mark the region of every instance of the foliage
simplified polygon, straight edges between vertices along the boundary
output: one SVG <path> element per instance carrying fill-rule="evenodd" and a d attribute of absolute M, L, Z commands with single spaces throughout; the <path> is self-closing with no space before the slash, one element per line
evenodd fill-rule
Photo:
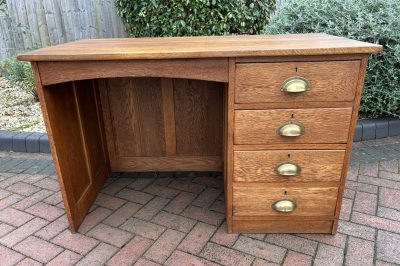
<path fill-rule="evenodd" d="M 16 86 L 28 91 L 34 98 L 37 102 L 38 98 L 37 93 L 35 87 L 33 74 L 31 64 L 27 62 L 18 61 L 16 57 L 12 57 L 2 61 L 0 66 L 1 72 L 8 81 Z"/>
<path fill-rule="evenodd" d="M 400 0 L 291 0 L 284 5 L 266 28 L 266 33 L 298 33 L 321 32 L 373 43 L 378 43 L 384 46 L 384 52 L 370 57 L 360 112 L 362 116 L 375 117 L 387 115 L 400 115 L 400 18 Z"/>
<path fill-rule="evenodd" d="M 270 12 L 275 9 L 275 0 L 177 0 L 115 0 L 119 16 L 121 17 L 129 34 L 133 37 L 179 36 L 221 35 L 230 34 L 255 34 L 260 33 L 263 28 L 269 21 Z"/>

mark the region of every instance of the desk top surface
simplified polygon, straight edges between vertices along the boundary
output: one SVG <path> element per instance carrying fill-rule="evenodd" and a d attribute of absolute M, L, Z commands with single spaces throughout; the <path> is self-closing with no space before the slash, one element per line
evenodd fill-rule
<path fill-rule="evenodd" d="M 285 35 L 244 35 L 200 37 L 170 37 L 156 38 L 90 39 L 81 40 L 40 49 L 18 55 L 18 60 L 31 61 L 74 61 L 97 60 L 118 60 L 141 59 L 162 59 L 195 58 L 237 57 L 260 56 L 282 56 L 305 55 L 350 54 L 375 53 L 381 51 L 382 46 L 324 34 L 289 34 Z"/>

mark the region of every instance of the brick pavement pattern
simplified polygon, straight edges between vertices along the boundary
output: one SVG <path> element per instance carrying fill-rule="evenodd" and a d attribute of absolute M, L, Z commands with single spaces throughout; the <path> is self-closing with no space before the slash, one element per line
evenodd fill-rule
<path fill-rule="evenodd" d="M 226 234 L 223 186 L 223 180 L 221 176 L 178 173 L 174 176 L 150 174 L 115 174 L 107 181 L 81 227 L 79 233 L 71 234 L 68 227 L 61 196 L 50 156 L 0 153 L 0 265 L 216 265 L 372 265 L 400 265 L 400 146 L 396 143 L 390 148 L 397 151 L 398 158 L 365 163 L 353 162 L 349 170 L 338 231 L 337 235 L 309 234 Z"/>

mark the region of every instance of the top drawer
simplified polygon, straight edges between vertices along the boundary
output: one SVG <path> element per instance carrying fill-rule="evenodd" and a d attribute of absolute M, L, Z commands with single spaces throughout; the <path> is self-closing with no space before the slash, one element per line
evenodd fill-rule
<path fill-rule="evenodd" d="M 356 60 L 354 61 L 336 61 L 314 62 L 295 62 L 273 63 L 245 63 L 236 65 L 236 74 L 235 103 L 241 103 L 283 102 L 293 101 L 298 102 L 312 102 L 319 101 L 323 102 L 342 101 L 353 101 L 355 94 L 360 62 Z M 305 92 L 283 92 L 281 89 L 283 83 L 291 77 L 301 77 L 308 81 L 309 85 Z"/>

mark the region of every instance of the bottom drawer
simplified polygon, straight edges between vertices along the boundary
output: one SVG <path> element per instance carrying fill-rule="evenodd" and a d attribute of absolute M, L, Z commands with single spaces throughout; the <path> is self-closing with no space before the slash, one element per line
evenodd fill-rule
<path fill-rule="evenodd" d="M 280 221 L 275 220 L 271 221 L 259 220 L 232 220 L 232 231 L 235 233 L 299 233 L 332 233 L 333 220 L 323 221 L 284 221 L 280 220 Z"/>
<path fill-rule="evenodd" d="M 301 185 L 282 183 L 272 185 L 267 183 L 233 183 L 233 216 L 275 216 L 279 217 L 302 216 L 325 216 L 334 217 L 338 192 L 338 187 L 314 187 L 311 185 Z M 285 200 L 294 203 L 295 209 L 290 212 L 280 212 L 273 208 L 273 204 L 280 200 Z M 288 211 L 285 206 L 281 206 L 284 210 Z"/>

